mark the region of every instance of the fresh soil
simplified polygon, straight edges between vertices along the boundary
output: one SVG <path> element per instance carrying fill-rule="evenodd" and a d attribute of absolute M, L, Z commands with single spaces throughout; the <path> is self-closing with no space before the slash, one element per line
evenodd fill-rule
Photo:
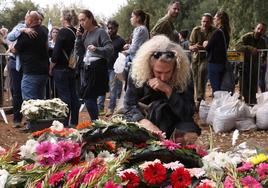
<path fill-rule="evenodd" d="M 208 149 L 212 142 L 213 148 L 217 148 L 221 151 L 225 151 L 229 150 L 232 146 L 232 132 L 216 134 L 212 131 L 210 131 L 209 125 L 205 124 L 201 125 L 200 123 L 198 114 L 195 114 L 194 118 L 196 122 L 202 130 L 202 132 L 198 139 L 197 138 L 196 144 L 204 148 L 204 149 Z M 23 133 L 17 128 L 12 128 L 12 124 L 13 114 L 7 114 L 8 124 L 5 124 L 1 116 L 0 119 L 0 146 L 5 147 L 9 147 L 17 142 L 20 145 L 24 144 L 30 137 L 32 135 L 29 133 Z M 248 142 L 250 146 L 264 149 L 268 152 L 268 146 L 267 141 L 268 135 L 268 131 L 261 131 L 251 130 L 253 131 L 240 132 L 240 134 L 237 143 Z M 89 118 L 88 114 L 85 108 L 80 114 L 80 122 L 90 119 Z M 211 92 L 209 88 L 208 89 L 206 101 L 210 101 L 212 100 L 211 96 Z M 8 101 L 4 101 L 4 106 L 10 106 L 10 100 Z M 101 118 L 106 118 L 105 116 Z"/>

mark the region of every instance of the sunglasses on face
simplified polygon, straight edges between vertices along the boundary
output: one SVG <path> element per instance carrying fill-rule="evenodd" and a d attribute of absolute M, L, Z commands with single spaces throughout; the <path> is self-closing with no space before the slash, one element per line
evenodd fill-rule
<path fill-rule="evenodd" d="M 155 52 L 151 55 L 156 59 L 160 59 L 158 58 L 163 57 L 167 59 L 174 59 L 175 57 L 175 52 L 171 51 L 166 51 L 164 52 L 158 51 Z"/>

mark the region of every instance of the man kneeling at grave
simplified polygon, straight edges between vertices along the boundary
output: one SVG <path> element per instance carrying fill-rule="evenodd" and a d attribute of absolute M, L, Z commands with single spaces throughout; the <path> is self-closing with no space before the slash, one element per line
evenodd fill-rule
<path fill-rule="evenodd" d="M 154 132 L 162 131 L 166 134 L 167 138 L 171 138 L 174 142 L 189 143 L 193 143 L 197 138 L 201 131 L 199 127 L 193 122 L 194 106 L 194 95 L 189 60 L 179 45 L 174 43 L 162 34 L 154 37 L 142 45 L 138 51 L 133 61 L 124 102 L 125 111 L 124 115 L 127 120 L 139 122 L 141 126 Z"/>

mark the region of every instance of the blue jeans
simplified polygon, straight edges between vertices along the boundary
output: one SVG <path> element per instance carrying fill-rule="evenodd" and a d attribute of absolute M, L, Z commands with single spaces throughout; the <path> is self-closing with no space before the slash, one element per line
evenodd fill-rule
<path fill-rule="evenodd" d="M 115 77 L 115 73 L 114 70 L 108 70 L 109 76 L 109 89 L 110 95 L 109 97 L 110 101 L 108 106 L 108 110 L 109 108 L 112 112 L 115 109 L 116 105 L 116 100 L 118 96 L 121 92 L 122 88 L 122 82 Z M 98 99 L 98 108 L 99 110 L 103 110 L 104 108 L 105 96 L 99 96 Z"/>
<path fill-rule="evenodd" d="M 72 125 L 76 125 L 78 124 L 80 103 L 77 94 L 76 89 L 76 85 L 75 70 L 73 70 L 66 68 L 68 69 L 54 69 L 53 72 L 53 76 L 58 97 L 64 102 L 68 105 L 69 111 L 69 112 L 66 117 L 64 122 L 64 126 L 68 126 L 69 124 L 69 118 L 70 120 L 70 124 Z"/>
<path fill-rule="evenodd" d="M 97 101 L 97 97 L 88 97 L 90 98 L 86 98 L 84 99 L 85 105 L 90 116 L 92 121 L 98 119 L 98 108 Z"/>
<path fill-rule="evenodd" d="M 20 113 L 21 107 L 23 101 L 22 100 L 21 86 L 22 76 L 23 76 L 22 72 L 18 72 L 16 69 L 12 69 L 11 67 L 10 71 L 11 75 L 11 90 L 12 96 L 13 114 L 13 121 L 16 122 L 21 122 L 22 118 L 22 114 Z"/>
<path fill-rule="evenodd" d="M 208 78 L 209 78 L 213 93 L 220 90 L 221 84 L 225 69 L 225 65 L 224 64 L 208 63 Z"/>
<path fill-rule="evenodd" d="M 48 79 L 48 75 L 35 75 L 23 74 L 21 85 L 22 96 L 23 100 L 36 99 L 44 99 L 45 93 L 45 89 L 46 83 Z"/>

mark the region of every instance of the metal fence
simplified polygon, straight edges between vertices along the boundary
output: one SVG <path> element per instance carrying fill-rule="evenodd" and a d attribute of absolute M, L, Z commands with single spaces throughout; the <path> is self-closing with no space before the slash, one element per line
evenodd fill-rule
<path fill-rule="evenodd" d="M 252 95 L 256 95 L 258 91 L 257 89 L 256 93 L 252 93 L 252 89 L 255 83 L 258 90 L 259 86 L 260 82 L 262 82 L 262 86 L 264 83 L 264 90 L 267 91 L 268 89 L 268 56 L 268 49 L 258 49 L 258 54 L 254 56 L 254 57 L 258 57 L 257 61 L 253 61 L 255 60 L 252 55 L 249 55 L 249 59 L 244 57 L 248 56 L 242 52 L 237 51 L 233 50 L 228 50 L 227 54 L 228 56 L 228 61 L 232 63 L 235 76 L 237 84 L 239 85 L 239 92 L 240 96 L 248 96 L 249 100 L 247 103 L 252 104 L 250 103 L 254 101 L 251 101 Z M 185 50 L 185 51 L 188 56 L 189 57 L 192 52 L 189 50 Z M 248 84 L 248 90 L 246 91 L 245 92 L 243 87 Z M 199 50 L 198 53 L 206 53 L 206 51 L 204 50 Z M 261 62 L 263 61 L 262 57 L 263 53 L 265 57 L 265 62 Z M 251 79 L 255 76 L 257 80 L 253 80 Z M 249 83 L 244 83 L 247 82 L 246 77 L 248 77 Z M 256 72 L 254 71 L 256 67 L 257 67 L 257 71 Z M 244 75 L 244 74 L 248 72 L 248 75 Z M 257 72 L 257 76 L 253 74 Z M 249 66 L 249 70 L 244 70 L 248 68 Z"/>

